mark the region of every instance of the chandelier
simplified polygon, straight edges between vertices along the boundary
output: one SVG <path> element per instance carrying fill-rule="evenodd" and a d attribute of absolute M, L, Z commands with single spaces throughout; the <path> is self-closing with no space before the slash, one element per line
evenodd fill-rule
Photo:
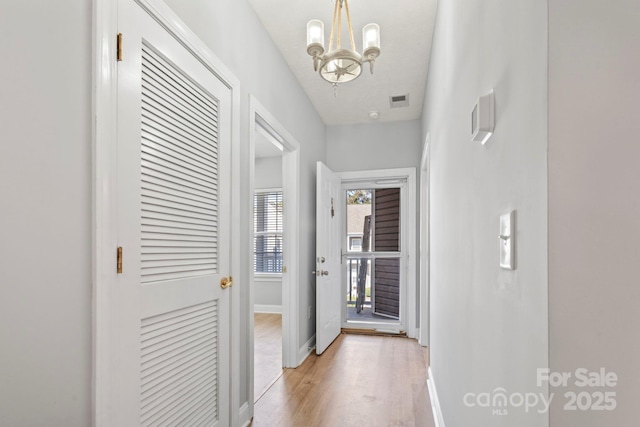
<path fill-rule="evenodd" d="M 361 75 L 363 62 L 369 62 L 372 75 L 375 59 L 380 55 L 380 30 L 378 25 L 374 23 L 366 25 L 363 29 L 363 51 L 362 55 L 356 51 L 349 9 L 348 0 L 335 0 L 335 4 L 328 51 L 324 51 L 324 23 L 319 20 L 310 20 L 307 25 L 307 53 L 313 57 L 314 70 L 319 72 L 322 78 L 335 85 L 351 81 Z M 344 9 L 346 16 L 351 48 L 347 49 L 341 47 L 342 31 L 342 13 Z M 334 49 L 334 40 L 336 44 Z"/>

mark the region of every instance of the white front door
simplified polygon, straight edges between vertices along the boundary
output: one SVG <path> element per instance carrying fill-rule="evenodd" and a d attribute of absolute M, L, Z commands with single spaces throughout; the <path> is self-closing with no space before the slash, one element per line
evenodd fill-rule
<path fill-rule="evenodd" d="M 123 253 L 121 275 L 113 292 L 115 304 L 112 308 L 115 334 L 112 356 L 113 396 L 113 426 L 196 425 L 229 426 L 230 290 L 220 287 L 230 270 L 230 165 L 231 107 L 230 90 L 196 57 L 132 0 L 118 0 L 118 28 L 124 39 L 123 61 L 118 63 L 117 216 L 117 239 Z"/>
<path fill-rule="evenodd" d="M 317 162 L 316 241 L 316 354 L 322 354 L 341 332 L 341 303 L 342 299 L 341 268 L 341 222 L 343 201 L 341 195 L 341 179 L 321 162 Z"/>

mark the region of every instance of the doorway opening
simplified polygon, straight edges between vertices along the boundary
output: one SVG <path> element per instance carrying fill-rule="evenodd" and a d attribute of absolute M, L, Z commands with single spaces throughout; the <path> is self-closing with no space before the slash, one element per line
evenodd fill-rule
<path fill-rule="evenodd" d="M 341 183 L 341 198 L 343 202 L 342 237 L 342 330 L 366 330 L 385 333 L 404 334 L 410 337 L 416 337 L 417 330 L 416 281 L 416 267 L 413 255 L 416 249 L 415 223 L 415 169 L 408 168 L 338 173 Z"/>
<path fill-rule="evenodd" d="M 283 264 L 283 216 L 282 160 L 284 148 L 280 141 L 265 128 L 265 124 L 260 119 L 256 120 L 254 168 L 253 223 L 253 236 L 254 330 L 254 402 L 258 400 L 274 381 L 282 375 L 282 286 Z"/>
<path fill-rule="evenodd" d="M 249 414 L 253 414 L 254 404 L 282 374 L 282 368 L 294 368 L 298 366 L 298 328 L 296 319 L 298 296 L 297 286 L 299 242 L 297 230 L 299 221 L 299 144 L 256 98 L 250 96 L 250 129 L 249 148 L 251 161 L 250 166 L 251 221 L 250 240 L 252 273 L 250 277 L 248 297 L 249 352 L 247 370 L 249 377 L 249 387 L 247 399 L 249 406 Z"/>
<path fill-rule="evenodd" d="M 400 249 L 400 216 L 401 190 L 398 186 L 388 188 L 358 188 L 346 190 L 346 264 L 346 324 L 359 322 L 400 324 L 400 292 L 401 272 L 400 267 L 403 255 Z"/>

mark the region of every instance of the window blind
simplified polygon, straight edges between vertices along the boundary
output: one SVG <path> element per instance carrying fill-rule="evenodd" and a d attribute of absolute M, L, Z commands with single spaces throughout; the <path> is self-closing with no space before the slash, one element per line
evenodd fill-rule
<path fill-rule="evenodd" d="M 282 267 L 283 202 L 282 191 L 271 191 L 269 192 L 257 192 L 254 196 L 254 272 L 259 273 L 282 273 Z"/>

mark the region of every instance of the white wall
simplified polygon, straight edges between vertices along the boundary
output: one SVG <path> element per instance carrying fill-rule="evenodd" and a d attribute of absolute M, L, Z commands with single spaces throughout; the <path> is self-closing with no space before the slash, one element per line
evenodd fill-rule
<path fill-rule="evenodd" d="M 424 109 L 423 138 L 429 131 L 431 136 L 430 300 L 431 318 L 431 367 L 447 427 L 476 426 L 548 426 L 548 415 L 509 407 L 507 416 L 492 415 L 491 408 L 467 407 L 463 400 L 466 393 L 491 393 L 500 386 L 508 393 L 546 393 L 545 387 L 536 387 L 536 369 L 548 366 L 547 259 L 547 4 L 538 0 L 448 0 L 439 2 Z M 470 116 L 477 97 L 495 89 L 496 128 L 492 139 L 484 146 L 470 141 Z M 502 270 L 498 266 L 499 215 L 507 209 L 516 209 L 516 271 Z"/>
<path fill-rule="evenodd" d="M 0 14 L 0 56 L 3 62 L 0 71 L 0 196 L 0 424 L 4 426 L 88 426 L 91 422 L 91 126 L 91 2 L 78 0 L 60 2 L 11 0 L 2 2 Z"/>
<path fill-rule="evenodd" d="M 336 172 L 398 168 L 411 167 L 419 167 L 421 154 L 420 123 L 419 119 L 410 121 L 388 122 L 327 127 L 327 166 Z"/>
<path fill-rule="evenodd" d="M 282 188 L 282 156 L 273 157 L 255 158 L 255 189 L 265 189 Z M 254 306 L 274 306 L 282 308 L 282 278 L 266 278 L 258 276 L 254 276 Z"/>
<path fill-rule="evenodd" d="M 255 189 L 267 189 L 282 188 L 283 183 L 282 174 L 283 176 L 282 165 L 282 157 L 280 156 L 273 157 L 255 158 Z"/>
<path fill-rule="evenodd" d="M 595 372 L 602 367 L 617 374 L 619 381 L 617 387 L 577 389 L 573 387 L 553 389 L 558 399 L 551 412 L 551 426 L 636 426 L 640 417 L 640 407 L 637 402 L 640 391 L 640 341 L 637 336 L 640 320 L 640 289 L 637 271 L 640 235 L 640 155 L 638 110 L 640 65 L 640 8 L 635 0 L 585 1 L 549 0 L 549 216 L 550 364 L 553 371 L 574 373 L 580 367 Z M 565 411 L 563 393 L 569 390 L 587 392 L 616 391 L 617 408 L 613 411 Z"/>

